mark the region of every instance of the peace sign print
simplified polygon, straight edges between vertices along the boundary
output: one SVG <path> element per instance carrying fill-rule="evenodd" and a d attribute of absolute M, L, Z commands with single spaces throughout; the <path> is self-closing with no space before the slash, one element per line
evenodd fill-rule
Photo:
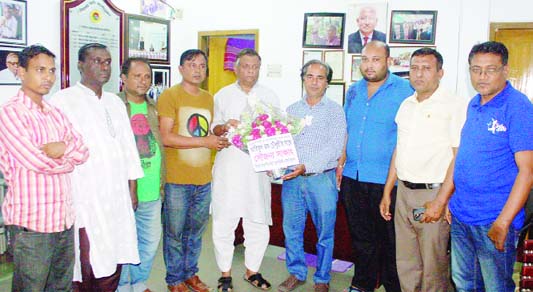
<path fill-rule="evenodd" d="M 204 137 L 208 135 L 209 127 L 209 123 L 206 117 L 200 114 L 196 113 L 190 116 L 187 122 L 187 128 L 190 135 L 194 137 Z"/>

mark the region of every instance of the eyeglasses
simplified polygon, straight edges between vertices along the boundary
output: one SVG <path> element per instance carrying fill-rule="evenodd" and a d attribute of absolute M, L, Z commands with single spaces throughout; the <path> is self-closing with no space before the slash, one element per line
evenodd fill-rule
<path fill-rule="evenodd" d="M 488 76 L 493 76 L 503 70 L 504 66 L 496 67 L 490 67 L 483 70 L 481 67 L 477 66 L 471 66 L 469 69 L 470 73 L 473 75 L 477 75 L 479 76 L 485 74 Z"/>
<path fill-rule="evenodd" d="M 89 60 L 92 64 L 100 66 L 103 65 L 110 66 L 112 61 L 111 59 L 105 59 L 105 60 L 98 58 L 91 58 L 93 59 L 89 59 Z"/>
<path fill-rule="evenodd" d="M 17 62 L 12 62 L 8 61 L 7 64 L 14 66 L 18 66 L 20 64 Z"/>

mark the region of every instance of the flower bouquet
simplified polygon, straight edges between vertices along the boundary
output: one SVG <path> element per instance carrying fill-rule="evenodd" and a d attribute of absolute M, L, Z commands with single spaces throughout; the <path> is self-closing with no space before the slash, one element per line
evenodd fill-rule
<path fill-rule="evenodd" d="M 272 171 L 272 175 L 274 179 L 279 179 L 283 174 L 285 168 L 292 165 L 298 164 L 297 156 L 292 136 L 300 133 L 304 127 L 311 124 L 311 117 L 297 118 L 291 116 L 277 108 L 262 102 L 249 102 L 249 106 L 240 117 L 240 123 L 237 127 L 228 129 L 228 138 L 234 146 L 251 155 L 255 171 L 263 171 L 267 170 Z"/>

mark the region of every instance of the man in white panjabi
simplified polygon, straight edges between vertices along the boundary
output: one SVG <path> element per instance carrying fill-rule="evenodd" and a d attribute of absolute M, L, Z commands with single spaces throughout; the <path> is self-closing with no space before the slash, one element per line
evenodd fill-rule
<path fill-rule="evenodd" d="M 60 108 L 70 119 L 75 129 L 80 132 L 89 150 L 90 157 L 83 167 L 77 168 L 72 175 L 73 198 L 76 215 L 76 243 L 75 247 L 76 253 L 74 276 L 74 291 L 116 291 L 122 264 L 128 263 L 135 264 L 139 263 L 134 213 L 131 196 L 136 193 L 135 179 L 144 176 L 130 123 L 124 103 L 114 94 L 103 91 L 102 86 L 109 81 L 111 70 L 111 55 L 104 45 L 93 43 L 82 46 L 78 54 L 78 68 L 81 74 L 81 81 L 75 85 L 60 91 L 51 98 L 51 103 Z"/>
<path fill-rule="evenodd" d="M 211 211 L 213 223 L 212 227 L 216 261 L 222 275 L 218 282 L 219 291 L 228 291 L 232 286 L 231 269 L 234 247 L 234 232 L 241 218 L 243 219 L 246 273 L 243 277 L 255 287 L 265 290 L 272 286 L 258 272 L 269 241 L 269 227 L 272 223 L 271 212 L 271 190 L 270 179 L 265 172 L 258 173 L 254 171 L 250 156 L 233 145 L 219 151 L 216 156 L 213 168 L 212 195 Z M 251 49 L 244 49 L 238 54 L 235 66 L 236 82 L 221 89 L 215 96 L 213 131 L 216 135 L 222 135 L 232 126 L 236 127 L 241 114 L 257 100 L 279 108 L 279 99 L 273 91 L 257 83 L 261 61 L 260 57 L 257 52 Z"/>

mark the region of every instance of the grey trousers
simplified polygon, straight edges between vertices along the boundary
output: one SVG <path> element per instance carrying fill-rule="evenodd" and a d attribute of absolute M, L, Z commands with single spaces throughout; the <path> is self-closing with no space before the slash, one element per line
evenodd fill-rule
<path fill-rule="evenodd" d="M 446 221 L 442 220 L 435 223 L 421 223 L 413 220 L 413 209 L 422 207 L 426 201 L 434 200 L 439 189 L 427 189 L 413 190 L 404 186 L 403 182 L 399 181 L 398 185 L 394 219 L 396 236 L 396 257 L 398 274 L 402 291 L 414 292 L 418 291 L 429 292 L 438 292 L 447 291 L 450 284 L 449 268 L 450 258 L 447 250 L 450 232 L 450 226 Z"/>

